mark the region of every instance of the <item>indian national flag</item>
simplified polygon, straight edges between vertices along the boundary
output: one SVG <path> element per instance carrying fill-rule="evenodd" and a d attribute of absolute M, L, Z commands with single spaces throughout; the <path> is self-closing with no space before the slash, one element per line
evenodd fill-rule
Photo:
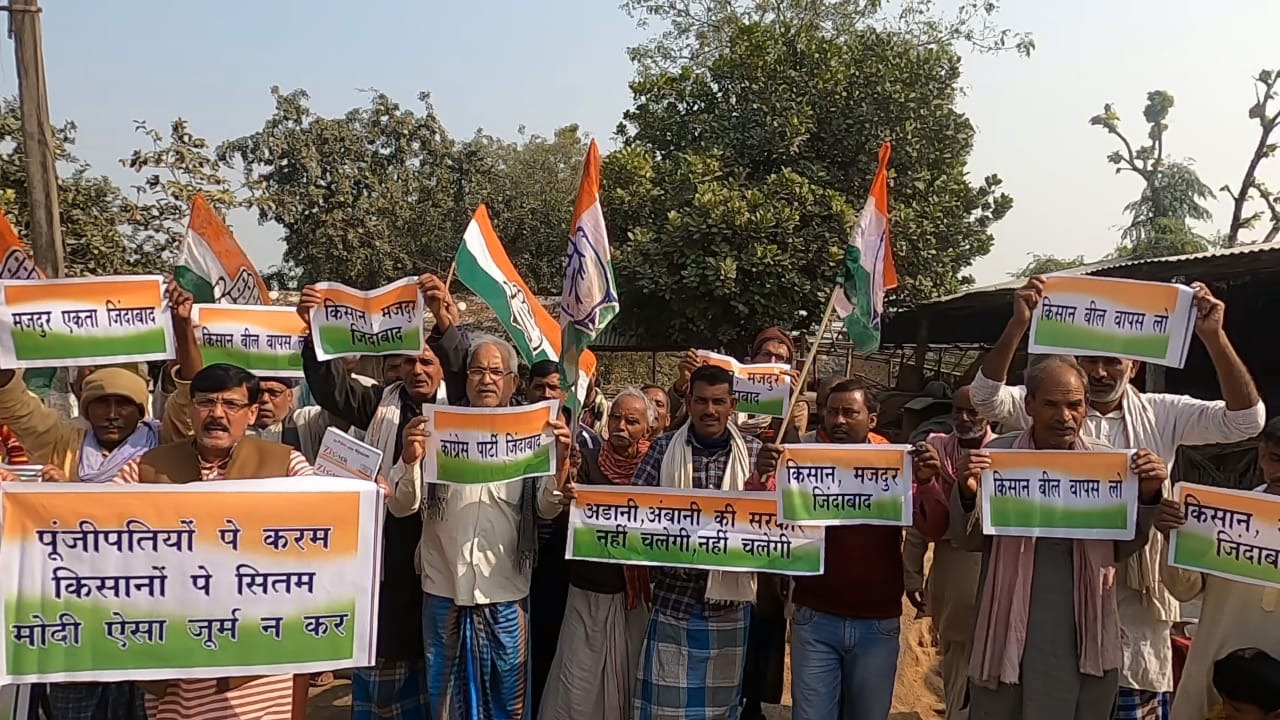
<path fill-rule="evenodd" d="M 580 358 L 589 344 L 615 316 L 620 307 L 611 264 L 610 247 L 599 197 L 600 171 L 600 156 L 597 143 L 592 139 L 584 163 L 567 252 L 560 315 L 562 329 L 561 386 L 576 412 L 578 408 L 569 389 L 578 386 Z"/>
<path fill-rule="evenodd" d="M 508 333 L 524 360 L 530 364 L 543 360 L 559 361 L 561 350 L 561 329 L 559 324 L 539 302 L 512 264 L 493 227 L 486 207 L 480 204 L 464 233 L 463 240 L 455 256 L 457 278 L 491 308 Z M 585 393 L 586 383 L 595 370 L 595 356 L 588 351 L 583 353 L 579 364 L 583 372 L 579 385 L 580 391 Z"/>
<path fill-rule="evenodd" d="M 897 281 L 890 241 L 888 199 L 887 169 L 891 151 L 890 144 L 885 142 L 879 152 L 879 164 L 870 193 L 846 249 L 844 264 L 838 287 L 834 290 L 834 308 L 843 322 L 856 352 L 871 353 L 879 348 L 885 290 L 896 287 Z"/>
<path fill-rule="evenodd" d="M 202 196 L 197 194 L 192 200 L 188 230 L 177 263 L 174 274 L 179 285 L 193 295 L 196 303 L 223 303 L 245 305 L 261 305 L 270 304 L 265 283 L 230 231 Z"/>

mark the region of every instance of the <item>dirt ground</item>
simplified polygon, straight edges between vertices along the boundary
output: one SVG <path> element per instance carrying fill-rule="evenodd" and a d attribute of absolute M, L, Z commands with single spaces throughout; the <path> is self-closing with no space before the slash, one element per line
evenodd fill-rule
<path fill-rule="evenodd" d="M 930 619 L 916 617 L 916 610 L 904 601 L 900 641 L 900 652 L 893 707 L 889 720 L 935 720 L 943 716 L 942 687 L 937 651 Z M 325 688 L 312 689 L 307 715 L 308 720 L 349 720 L 351 704 L 349 673 L 339 673 L 335 683 Z M 788 661 L 784 685 L 783 705 L 767 706 L 766 713 L 770 720 L 789 720 L 791 716 L 790 699 L 790 664 Z"/>

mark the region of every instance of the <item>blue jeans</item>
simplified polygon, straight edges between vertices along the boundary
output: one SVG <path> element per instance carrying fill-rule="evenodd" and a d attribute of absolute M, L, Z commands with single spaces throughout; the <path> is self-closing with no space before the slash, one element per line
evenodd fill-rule
<path fill-rule="evenodd" d="M 793 720 L 886 720 L 891 708 L 898 660 L 900 619 L 850 619 L 819 612 L 809 608 L 796 606 L 792 622 L 792 678 Z"/>

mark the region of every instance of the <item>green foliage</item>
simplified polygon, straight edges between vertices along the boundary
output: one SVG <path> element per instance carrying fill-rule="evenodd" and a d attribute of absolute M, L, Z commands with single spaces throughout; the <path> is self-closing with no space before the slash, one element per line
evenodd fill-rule
<path fill-rule="evenodd" d="M 1010 274 L 1011 278 L 1026 278 L 1039 275 L 1043 275 L 1079 266 L 1085 264 L 1085 257 L 1081 255 L 1071 258 L 1062 258 L 1050 254 L 1030 253 L 1032 259 L 1020 269 Z"/>
<path fill-rule="evenodd" d="M 719 53 L 705 66 L 640 76 L 632 85 L 635 102 L 618 131 L 624 147 L 605 158 L 605 201 L 618 278 L 631 320 L 650 332 L 703 343 L 733 345 L 765 325 L 779 324 L 799 330 L 813 324 L 836 280 L 852 222 L 865 203 L 881 141 L 893 141 L 890 211 L 900 287 L 889 296 L 898 307 L 954 292 L 972 281 L 963 270 L 992 247 L 990 229 L 1013 205 L 993 174 L 971 185 L 965 168 L 973 141 L 973 126 L 956 108 L 961 60 L 948 46 L 922 45 L 906 35 L 862 28 L 835 38 L 817 27 L 779 23 L 738 25 L 727 38 L 733 52 Z"/>
<path fill-rule="evenodd" d="M 705 67 L 732 46 L 734 32 L 742 25 L 759 24 L 789 25 L 800 32 L 818 32 L 831 37 L 846 37 L 869 27 L 895 32 L 922 46 L 965 46 L 979 52 L 994 53 L 1012 50 L 1026 58 L 1036 47 L 1031 35 L 1002 27 L 996 20 L 1000 4 L 994 0 L 959 0 L 950 15 L 941 14 L 934 0 L 900 0 L 892 4 L 879 0 L 622 0 L 621 7 L 644 30 L 656 24 L 664 29 L 641 45 L 627 49 L 642 75 L 675 70 L 686 65 Z"/>
<path fill-rule="evenodd" d="M 1166 91 L 1155 90 L 1148 93 L 1142 116 L 1148 127 L 1146 144 L 1135 147 L 1120 128 L 1121 119 L 1111 103 L 1104 105 L 1103 112 L 1090 118 L 1090 125 L 1100 127 L 1119 141 L 1122 148 L 1107 155 L 1108 162 L 1115 166 L 1117 174 L 1128 172 L 1140 177 L 1144 184 L 1139 197 L 1124 207 L 1131 220 L 1111 256 L 1139 259 L 1200 252 L 1209 248 L 1209 240 L 1192 230 L 1191 223 L 1211 221 L 1213 215 L 1205 204 L 1214 197 L 1213 192 L 1199 177 L 1190 161 L 1171 161 L 1166 158 L 1165 137 L 1169 127 L 1166 121 L 1174 105 L 1174 97 Z"/>

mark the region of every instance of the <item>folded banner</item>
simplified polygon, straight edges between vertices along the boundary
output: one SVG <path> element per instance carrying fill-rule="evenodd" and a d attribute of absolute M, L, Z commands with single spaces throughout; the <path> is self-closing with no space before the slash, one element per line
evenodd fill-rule
<path fill-rule="evenodd" d="M 314 467 L 317 474 L 338 477 L 356 478 L 368 481 L 374 481 L 383 456 L 381 451 L 356 439 L 334 427 L 326 428 Z"/>
<path fill-rule="evenodd" d="M 788 373 L 790 366 L 776 363 L 760 364 L 742 364 L 731 357 L 699 349 L 698 356 L 703 363 L 724 368 L 734 375 L 733 392 L 738 401 L 737 410 L 741 412 L 776 417 L 787 417 L 793 379 Z"/>
<path fill-rule="evenodd" d="M 282 307 L 221 304 L 196 304 L 193 309 L 193 323 L 198 327 L 197 336 L 204 364 L 227 363 L 239 366 L 260 376 L 275 377 L 303 377 L 301 353 L 302 342 L 306 337 L 306 327 L 294 309 Z"/>
<path fill-rule="evenodd" d="M 557 417 L 559 402 L 545 401 L 528 406 L 495 408 L 424 406 L 423 411 L 430 433 L 424 459 L 424 479 L 429 482 L 468 485 L 506 482 L 533 476 L 555 475 L 556 469 L 555 439 L 550 424 Z"/>
<path fill-rule="evenodd" d="M 0 487 L 4 523 L 0 543 L 0 625 L 4 632 L 4 651 L 0 656 L 0 683 L 181 679 L 309 672 L 373 664 L 376 633 L 376 582 L 380 571 L 383 503 L 375 484 L 357 480 L 297 477 L 170 486 L 42 483 L 8 483 Z"/>
<path fill-rule="evenodd" d="M 313 285 L 323 297 L 321 304 L 312 309 L 310 316 L 311 338 L 319 360 L 356 355 L 420 354 L 425 344 L 423 332 L 424 302 L 419 291 L 417 278 L 406 278 L 371 291 L 358 291 L 340 283 L 323 282 Z"/>
<path fill-rule="evenodd" d="M 1175 497 L 1181 504 L 1186 517 L 1186 524 L 1171 534 L 1169 564 L 1243 582 L 1280 588 L 1280 530 L 1275 519 L 1280 518 L 1280 496 L 1184 483 L 1179 483 L 1174 487 Z"/>
<path fill-rule="evenodd" d="M 777 488 L 781 519 L 786 522 L 810 525 L 853 525 L 857 524 L 906 526 L 912 524 L 912 466 L 908 455 L 909 445 L 806 444 L 802 445 L 784 445 L 779 467 Z"/>
<path fill-rule="evenodd" d="M 21 368 L 95 365 L 168 359 L 174 357 L 174 341 L 171 316 L 166 306 L 164 278 L 156 275 L 9 281 L 0 284 L 0 368 Z"/>
<path fill-rule="evenodd" d="M 1120 279 L 1062 275 L 1050 275 L 1045 278 L 1044 295 L 1039 307 L 1033 315 L 1028 351 L 1032 354 L 1104 355 L 1130 358 L 1181 369 L 1185 361 L 1191 336 L 1193 317 L 1193 289 L 1181 285 Z"/>
<path fill-rule="evenodd" d="M 578 486 L 570 514 L 566 558 L 630 564 L 672 566 L 729 571 L 758 571 L 794 575 L 817 575 L 822 573 L 824 529 L 779 523 L 777 498 L 769 493 L 639 487 Z"/>
<path fill-rule="evenodd" d="M 991 468 L 983 473 L 981 484 L 983 529 L 985 534 L 1080 539 L 1126 540 L 1135 537 L 1138 484 L 1130 469 L 1132 451 L 1100 451 L 1002 450 L 994 449 L 990 451 Z"/>

